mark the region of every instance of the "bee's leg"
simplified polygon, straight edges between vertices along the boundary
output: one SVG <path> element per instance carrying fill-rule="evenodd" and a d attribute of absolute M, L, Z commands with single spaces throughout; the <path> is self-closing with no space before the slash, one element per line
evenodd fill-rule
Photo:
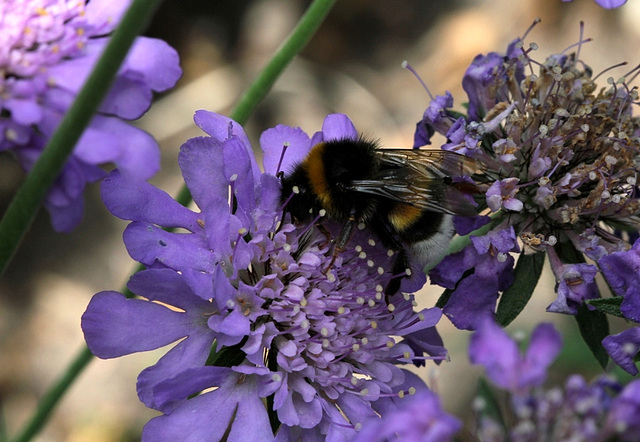
<path fill-rule="evenodd" d="M 397 275 L 404 274 L 409 267 L 409 262 L 404 248 L 402 247 L 397 251 L 393 267 L 392 268 L 392 275 Z M 398 292 L 400 288 L 402 278 L 395 276 L 390 280 L 385 289 L 385 296 L 388 302 L 389 298 Z"/>
<path fill-rule="evenodd" d="M 317 246 L 321 249 L 333 241 L 333 240 L 329 231 L 319 222 L 315 224 L 315 226 L 325 237 L 326 240 Z"/>
<path fill-rule="evenodd" d="M 331 261 L 327 267 L 324 271 L 325 274 L 330 270 L 338 256 L 344 249 L 350 238 L 353 232 L 353 229 L 356 224 L 356 217 L 354 212 L 352 212 L 349 217 L 349 219 L 345 223 L 334 245 Z"/>

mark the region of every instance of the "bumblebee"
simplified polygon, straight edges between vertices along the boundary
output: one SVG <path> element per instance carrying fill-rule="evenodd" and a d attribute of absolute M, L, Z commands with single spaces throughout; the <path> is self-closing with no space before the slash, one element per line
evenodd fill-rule
<path fill-rule="evenodd" d="M 463 175 L 469 168 L 470 159 L 457 153 L 435 149 L 380 149 L 376 142 L 362 138 L 356 139 L 342 139 L 323 142 L 314 146 L 304 160 L 298 164 L 287 174 L 280 174 L 282 187 L 282 202 L 295 222 L 310 222 L 324 209 L 328 218 L 344 225 L 333 243 L 334 259 L 346 246 L 354 228 L 360 224 L 371 230 L 383 244 L 396 253 L 392 271 L 394 275 L 405 274 L 410 262 L 421 268 L 445 251 L 454 233 L 452 215 L 473 216 L 477 214 L 472 204 L 454 184 L 451 177 Z M 400 286 L 400 277 L 392 278 L 385 290 L 387 298 L 396 293 Z"/>

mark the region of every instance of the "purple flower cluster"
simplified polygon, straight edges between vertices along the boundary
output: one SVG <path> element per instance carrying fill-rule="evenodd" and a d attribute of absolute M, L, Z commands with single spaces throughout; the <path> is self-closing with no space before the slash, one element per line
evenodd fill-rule
<path fill-rule="evenodd" d="M 494 385 L 508 392 L 512 398 L 509 405 L 511 418 L 507 429 L 487 412 L 486 401 L 480 398 L 474 402 L 478 421 L 476 437 L 480 440 L 500 440 L 521 441 L 544 440 L 609 440 L 634 441 L 640 439 L 640 421 L 636 418 L 640 412 L 640 381 L 634 381 L 624 387 L 609 377 L 602 376 L 589 385 L 579 374 L 569 377 L 564 388 L 545 389 L 541 387 L 546 378 L 547 369 L 560 351 L 561 341 L 559 333 L 549 324 L 541 324 L 535 329 L 525 356 L 519 353 L 517 344 L 507 336 L 503 329 L 486 317 L 479 326 L 470 343 L 470 360 L 486 368 L 488 377 Z"/>
<path fill-rule="evenodd" d="M 293 225 L 281 202 L 279 170 L 287 171 L 308 152 L 316 141 L 359 136 L 350 120 L 344 115 L 327 116 L 322 130 L 310 137 L 300 129 L 280 125 L 264 132 L 261 138 L 265 171 L 260 172 L 245 132 L 236 122 L 217 114 L 199 110 L 194 120 L 209 136 L 190 139 L 180 148 L 179 163 L 186 183 L 199 210 L 193 211 L 179 204 L 166 193 L 144 182 L 132 181 L 116 170 L 102 184 L 103 201 L 114 215 L 132 221 L 123 234 L 130 255 L 148 268 L 132 277 L 128 287 L 140 298 L 128 299 L 116 291 L 95 294 L 81 321 L 88 346 L 97 357 L 108 358 L 153 349 L 178 341 L 155 365 L 144 370 L 138 378 L 138 396 L 147 406 L 163 412 L 144 427 L 143 440 L 273 440 L 344 440 L 353 438 L 366 420 L 376 422 L 405 403 L 401 398 L 426 389 L 423 382 L 397 365 L 447 357 L 435 327 L 442 314 L 437 308 L 414 311 L 413 295 L 396 296 L 393 304 L 387 304 L 383 293 L 393 265 L 386 249 L 365 229 L 356 231 L 347 248 L 334 259 L 327 233 L 315 228 L 315 224 Z M 429 403 L 433 413 L 421 423 L 423 430 L 445 435 L 456 431 L 456 424 L 439 423 L 436 418 L 444 413 L 427 392 L 410 404 Z"/>
<path fill-rule="evenodd" d="M 536 45 L 525 46 L 521 37 L 510 43 L 505 54 L 493 52 L 475 57 L 461 81 L 469 102 L 467 117 L 452 110 L 453 99 L 450 93 L 434 98 L 416 127 L 415 147 L 428 143 L 435 131 L 448 137 L 443 149 L 459 152 L 475 159 L 483 171 L 471 177 L 484 195 L 479 209 L 494 214 L 498 220 L 486 239 L 474 238 L 466 249 L 445 259 L 432 273 L 432 281 L 453 291 L 444 311 L 459 328 L 474 329 L 480 316 L 494 312 L 499 293 L 513 283 L 513 259 L 508 253 L 521 251 L 525 254 L 546 253 L 557 282 L 558 299 L 548 307 L 548 311 L 575 315 L 585 301 L 600 297 L 594 278 L 601 269 L 617 295 L 625 297 L 623 310 L 626 317 L 637 321 L 640 317 L 640 285 L 637 256 L 620 230 L 638 231 L 640 203 L 637 181 L 640 170 L 640 118 L 632 114 L 638 99 L 637 88 L 630 86 L 624 78 L 635 78 L 637 67 L 618 80 L 609 77 L 606 87 L 598 86 L 590 68 L 579 58 L 579 52 L 552 55 L 541 63 L 531 57 Z M 463 224 L 458 222 L 458 233 L 468 233 Z M 473 312 L 463 310 L 468 305 L 476 306 Z"/>
<path fill-rule="evenodd" d="M 30 170 L 70 106 L 109 40 L 108 36 L 117 25 L 130 0 L 94 0 L 88 3 L 76 0 L 8 0 L 1 3 L 2 32 L 0 36 L 0 151 L 10 151 L 24 168 Z M 99 164 L 114 162 L 123 174 L 140 179 L 148 179 L 159 169 L 160 156 L 157 144 L 150 135 L 122 121 L 139 118 L 150 106 L 153 91 L 163 91 L 173 86 L 181 74 L 177 53 L 162 40 L 138 37 L 117 76 L 111 90 L 74 150 L 70 158 L 46 199 L 45 204 L 50 213 L 53 226 L 57 231 L 70 231 L 81 221 L 83 210 L 82 194 L 86 183 L 96 181 L 105 175 Z"/>

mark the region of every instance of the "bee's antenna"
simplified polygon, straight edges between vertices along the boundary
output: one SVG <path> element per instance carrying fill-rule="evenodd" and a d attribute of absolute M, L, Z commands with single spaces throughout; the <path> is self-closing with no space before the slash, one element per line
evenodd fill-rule
<path fill-rule="evenodd" d="M 412 66 L 408 64 L 409 63 L 405 60 L 404 60 L 401 65 L 404 68 L 410 71 L 417 79 L 422 85 L 428 94 L 431 99 L 433 100 L 434 98 L 432 94 L 426 84 Z"/>
<path fill-rule="evenodd" d="M 282 165 L 283 159 L 286 151 L 290 144 L 289 142 L 284 142 L 281 154 L 277 168 L 276 172 L 276 176 L 277 176 L 282 179 L 283 174 L 284 173 L 280 170 Z"/>

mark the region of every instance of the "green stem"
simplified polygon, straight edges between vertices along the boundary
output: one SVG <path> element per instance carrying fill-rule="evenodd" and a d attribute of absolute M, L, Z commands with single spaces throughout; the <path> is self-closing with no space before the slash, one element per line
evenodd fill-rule
<path fill-rule="evenodd" d="M 161 0 L 134 0 L 123 18 L 121 23 L 114 32 L 106 48 L 89 77 L 36 163 L 15 195 L 0 223 L 0 275 L 4 272 L 26 232 L 32 223 L 39 208 L 50 187 L 54 183 L 80 137 L 107 93 L 120 66 L 136 37 L 145 27 L 149 17 L 154 13 Z"/>
<path fill-rule="evenodd" d="M 268 92 L 285 68 L 307 43 L 320 25 L 336 0 L 315 0 L 310 6 L 298 23 L 296 27 L 255 81 L 250 86 L 241 98 L 230 115 L 236 122 L 243 124 Z M 72 362 L 62 377 L 52 386 L 39 403 L 36 411 L 21 433 L 15 438 L 13 442 L 26 442 L 36 435 L 45 424 L 54 408 L 78 376 L 93 358 L 89 350 L 85 346 Z M 186 206 L 191 200 L 188 190 L 185 186 L 179 193 L 175 200 Z M 122 290 L 129 298 L 132 294 L 124 286 Z M 142 270 L 144 266 L 139 266 L 135 272 Z"/>

